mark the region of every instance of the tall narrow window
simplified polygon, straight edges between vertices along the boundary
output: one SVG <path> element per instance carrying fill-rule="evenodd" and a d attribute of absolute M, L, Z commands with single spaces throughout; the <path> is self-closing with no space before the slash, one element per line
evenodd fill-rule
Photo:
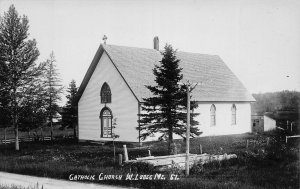
<path fill-rule="evenodd" d="M 232 117 L 231 115 L 231 117 L 232 123 L 230 124 L 235 125 L 236 125 L 236 107 L 234 103 L 231 108 Z"/>
<path fill-rule="evenodd" d="M 212 104 L 210 109 L 211 121 L 211 126 L 215 126 L 216 124 L 216 108 L 214 104 Z"/>
<path fill-rule="evenodd" d="M 101 137 L 106 138 L 111 138 L 112 136 L 112 116 L 111 112 L 108 108 L 104 108 L 101 112 L 100 114 L 101 124 Z"/>
<path fill-rule="evenodd" d="M 101 90 L 100 94 L 101 98 L 101 103 L 111 103 L 111 91 L 109 85 L 105 82 L 102 87 Z"/>

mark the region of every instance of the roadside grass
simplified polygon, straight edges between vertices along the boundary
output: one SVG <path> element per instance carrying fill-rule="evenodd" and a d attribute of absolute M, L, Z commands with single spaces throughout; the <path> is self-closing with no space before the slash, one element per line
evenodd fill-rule
<path fill-rule="evenodd" d="M 272 132 L 261 135 L 248 134 L 194 138 L 191 141 L 191 153 L 195 153 L 199 154 L 200 144 L 202 145 L 203 153 L 216 154 L 233 153 L 237 154 L 238 158 L 220 162 L 214 162 L 202 165 L 196 163 L 191 169 L 191 173 L 189 177 L 184 176 L 184 172 L 174 168 L 166 171 L 162 172 L 150 165 L 138 163 L 121 166 L 117 165 L 117 160 L 113 161 L 113 150 L 111 144 L 103 145 L 87 143 L 76 143 L 71 140 L 59 140 L 52 143 L 50 141 L 26 143 L 21 143 L 20 150 L 17 152 L 13 150 L 13 144 L 4 146 L 0 145 L 0 171 L 63 179 L 69 180 L 70 174 L 91 175 L 98 175 L 101 173 L 108 175 L 124 175 L 123 180 L 109 180 L 95 181 L 105 184 L 110 184 L 130 186 L 145 188 L 257 188 L 299 188 L 299 142 L 295 141 L 286 145 L 280 134 Z M 161 155 L 167 155 L 167 142 L 149 142 L 144 144 L 142 148 L 132 145 L 128 145 L 129 159 L 147 156 L 149 148 L 152 155 L 156 156 Z M 167 178 L 172 174 L 178 174 L 180 179 L 176 181 L 168 179 L 165 180 L 125 180 L 127 173 L 132 174 L 149 174 L 153 175 L 157 173 L 165 174 Z M 185 141 L 181 140 L 175 140 L 179 153 L 185 153 Z M 117 143 L 116 148 L 116 154 L 122 153 L 122 143 Z M 267 137 L 269 137 L 269 144 L 267 147 Z M 246 146 L 248 139 L 248 149 Z"/>
<path fill-rule="evenodd" d="M 38 187 L 34 186 L 30 187 L 26 187 L 15 185 L 4 185 L 0 184 L 0 189 L 41 189 Z"/>

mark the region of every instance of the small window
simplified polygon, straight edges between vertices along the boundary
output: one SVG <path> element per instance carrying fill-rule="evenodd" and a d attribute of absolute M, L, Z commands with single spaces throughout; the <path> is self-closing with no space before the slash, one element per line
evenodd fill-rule
<path fill-rule="evenodd" d="M 234 103 L 231 108 L 231 123 L 232 125 L 236 125 L 236 107 Z"/>
<path fill-rule="evenodd" d="M 216 108 L 214 104 L 212 104 L 210 109 L 211 121 L 211 126 L 215 126 L 216 124 Z"/>
<path fill-rule="evenodd" d="M 101 103 L 111 103 L 111 91 L 109 85 L 105 82 L 102 87 L 101 90 L 100 94 L 101 98 Z"/>

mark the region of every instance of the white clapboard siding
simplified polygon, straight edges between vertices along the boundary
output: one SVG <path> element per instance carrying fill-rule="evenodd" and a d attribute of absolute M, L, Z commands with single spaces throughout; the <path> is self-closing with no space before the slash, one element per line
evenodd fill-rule
<path fill-rule="evenodd" d="M 199 137 L 206 136 L 222 135 L 235 134 L 240 134 L 248 132 L 251 132 L 251 106 L 249 102 L 198 102 L 198 107 L 194 111 L 194 113 L 199 113 L 199 115 L 195 117 L 195 120 L 199 122 L 198 128 L 202 133 Z M 216 125 L 211 127 L 210 123 L 211 119 L 210 114 L 210 108 L 213 103 L 216 108 Z M 234 103 L 236 107 L 236 125 L 232 125 L 231 108 Z M 156 133 L 151 137 L 148 138 L 144 141 L 154 141 L 159 139 L 160 133 Z M 173 137 L 175 139 L 180 139 L 180 136 L 174 134 Z M 141 112 L 144 113 L 146 112 Z"/>
<path fill-rule="evenodd" d="M 198 129 L 204 133 L 200 136 L 226 135 L 227 134 L 239 134 L 249 132 L 251 132 L 251 106 L 249 102 L 215 102 L 211 103 L 205 102 L 198 102 L 198 108 L 193 112 L 197 113 L 201 113 L 195 118 L 199 123 Z M 216 126 L 211 126 L 210 122 L 211 120 L 210 109 L 212 104 L 214 104 L 216 108 Z M 236 125 L 232 125 L 231 108 L 234 103 L 236 107 Z"/>
<path fill-rule="evenodd" d="M 138 142 L 138 131 L 135 129 L 138 125 L 137 121 L 138 117 L 138 102 L 128 86 L 105 52 L 104 52 L 98 63 L 98 64 L 91 77 L 82 95 L 78 104 L 79 124 L 79 140 L 92 140 L 101 141 L 112 140 L 107 138 L 100 138 L 101 134 L 101 127 L 100 112 L 104 106 L 104 104 L 101 104 L 100 93 L 101 88 L 104 82 L 107 82 L 111 90 L 112 96 L 112 102 L 106 105 L 112 112 L 114 118 L 117 117 L 117 127 L 114 133 L 120 136 L 117 140 L 121 141 L 134 142 Z"/>

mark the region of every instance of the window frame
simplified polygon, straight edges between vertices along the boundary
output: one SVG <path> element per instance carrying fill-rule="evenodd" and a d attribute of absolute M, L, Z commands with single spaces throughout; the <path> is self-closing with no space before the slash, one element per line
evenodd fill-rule
<path fill-rule="evenodd" d="M 210 108 L 210 126 L 216 126 L 216 107 L 213 103 Z"/>
<path fill-rule="evenodd" d="M 235 104 L 233 104 L 231 108 L 231 125 L 237 125 L 237 118 L 236 120 L 237 116 L 236 118 L 237 109 Z"/>
<path fill-rule="evenodd" d="M 101 88 L 100 94 L 101 104 L 104 104 L 111 103 L 112 99 L 112 95 L 111 90 L 108 84 L 106 83 L 108 82 L 104 82 L 104 83 Z"/>
<path fill-rule="evenodd" d="M 113 116 L 112 111 L 107 107 L 105 107 L 101 110 L 100 114 L 99 119 L 100 117 L 101 127 L 101 133 L 100 137 L 103 138 L 113 138 L 113 135 L 112 131 L 113 133 L 112 124 Z M 110 133 L 111 133 L 109 137 L 108 133 L 105 137 L 104 132 L 104 120 L 103 118 L 105 117 L 110 117 Z M 107 111 L 110 113 L 110 116 L 108 116 L 104 115 L 104 112 Z"/>

